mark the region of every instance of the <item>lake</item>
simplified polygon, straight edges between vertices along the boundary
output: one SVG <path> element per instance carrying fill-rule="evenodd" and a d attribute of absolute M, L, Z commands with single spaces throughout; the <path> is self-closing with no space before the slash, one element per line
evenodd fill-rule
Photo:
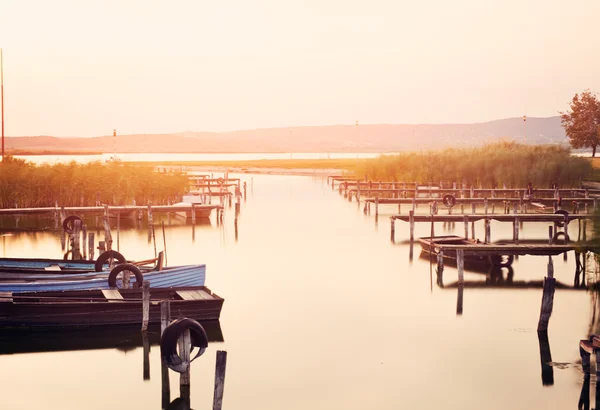
<path fill-rule="evenodd" d="M 457 315 L 456 267 L 446 266 L 441 288 L 427 259 L 419 258 L 420 246 L 414 245 L 414 259 L 409 258 L 408 224 L 396 221 L 396 244 L 391 243 L 389 216 L 397 210 L 395 206 L 380 206 L 380 218 L 363 214 L 362 206 L 344 199 L 321 178 L 296 176 L 238 175 L 248 183 L 248 196 L 241 209 L 237 242 L 234 234 L 233 209 L 227 208 L 222 226 L 214 221 L 194 227 L 174 224 L 166 227 L 168 265 L 207 263 L 207 287 L 226 299 L 220 321 L 224 342 L 210 344 L 206 353 L 191 365 L 191 406 L 196 409 L 211 409 L 216 350 L 228 350 L 223 409 L 304 409 L 393 410 L 400 409 L 550 409 L 577 408 L 583 381 L 577 342 L 589 335 L 595 297 L 583 290 L 557 289 L 548 334 L 553 366 L 546 369 L 543 383 L 537 326 L 543 289 L 465 287 L 463 314 Z M 142 379 L 142 347 L 0 355 L 3 409 L 161 409 L 161 380 L 159 347 L 151 346 L 149 382 Z M 0 238 L 0 256 L 62 257 L 59 231 L 46 231 L 5 233 Z M 145 226 L 121 229 L 118 249 L 129 259 L 147 259 L 155 254 Z M 548 257 L 526 256 L 514 261 L 514 281 L 542 280 L 545 275 Z M 572 286 L 575 263 L 572 253 L 565 262 L 562 256 L 553 257 L 556 280 Z M 547 239 L 547 225 L 524 223 L 520 239 Z M 492 241 L 512 238 L 512 224 L 492 222 Z M 464 232 L 462 223 L 452 228 L 437 224 L 436 234 Z M 486 282 L 486 275 L 466 271 L 466 282 Z M 171 371 L 171 401 L 178 396 L 178 375 Z M 415 236 L 428 236 L 430 226 L 417 224 Z M 483 223 L 476 225 L 477 237 L 483 238 Z M 36 220 L 37 225 L 53 226 L 51 221 Z M 158 248 L 162 249 L 162 233 L 157 230 Z M 425 205 L 417 211 L 427 212 Z"/>

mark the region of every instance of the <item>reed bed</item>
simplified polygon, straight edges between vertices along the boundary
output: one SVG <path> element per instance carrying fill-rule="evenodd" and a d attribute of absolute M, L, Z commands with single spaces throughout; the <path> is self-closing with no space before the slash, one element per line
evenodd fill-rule
<path fill-rule="evenodd" d="M 68 164 L 42 165 L 37 166 L 21 160 L 8 157 L 0 165 L 0 208 L 29 207 L 70 206 L 93 206 L 101 204 L 118 205 L 128 205 L 167 204 L 169 200 L 176 201 L 187 190 L 189 183 L 186 176 L 177 172 L 161 173 L 155 172 L 153 167 L 120 163 L 99 163 L 79 164 L 74 161 Z"/>
<path fill-rule="evenodd" d="M 569 148 L 553 145 L 526 145 L 513 142 L 501 142 L 470 149 L 448 149 L 441 151 L 434 151 L 411 153 L 404 153 L 397 155 L 385 155 L 375 159 L 366 160 L 357 165 L 357 176 L 362 178 L 366 177 L 371 180 L 434 182 L 444 181 L 464 183 L 468 186 L 497 187 L 526 187 L 529 181 L 536 187 L 550 187 L 554 182 L 563 187 L 577 187 L 582 179 L 586 179 L 593 175 L 592 166 L 587 159 L 572 156 Z"/>

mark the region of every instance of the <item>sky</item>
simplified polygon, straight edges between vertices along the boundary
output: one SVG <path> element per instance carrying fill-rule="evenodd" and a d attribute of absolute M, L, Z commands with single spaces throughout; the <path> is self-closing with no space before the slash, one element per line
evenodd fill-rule
<path fill-rule="evenodd" d="M 411 0 L 301 0 L 156 1 L 148 0 L 0 0 L 0 43 L 4 59 L 5 136 L 49 135 L 86 137 L 111 134 L 115 127 L 120 134 L 192 131 L 219 131 L 312 125 L 400 123 L 472 123 L 519 116 L 548 117 L 566 109 L 573 95 L 586 89 L 600 92 L 600 0 Z"/>

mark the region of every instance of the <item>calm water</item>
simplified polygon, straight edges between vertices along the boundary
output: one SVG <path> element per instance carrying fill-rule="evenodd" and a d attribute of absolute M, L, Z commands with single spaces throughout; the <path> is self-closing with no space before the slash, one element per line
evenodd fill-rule
<path fill-rule="evenodd" d="M 463 315 L 457 316 L 457 290 L 448 286 L 456 280 L 456 269 L 446 266 L 442 289 L 431 279 L 429 262 L 420 258 L 418 245 L 414 250 L 414 259 L 409 261 L 408 224 L 396 222 L 396 245 L 389 242 L 389 219 L 382 213 L 377 226 L 374 216 L 365 216 L 356 204 L 345 201 L 321 180 L 308 177 L 253 175 L 241 175 L 249 184 L 247 203 L 242 204 L 237 243 L 235 239 L 232 210 L 228 209 L 223 227 L 214 222 L 196 227 L 193 240 L 191 227 L 182 225 L 166 227 L 168 264 L 207 263 L 207 286 L 226 299 L 220 322 L 225 342 L 211 344 L 206 354 L 192 364 L 191 404 L 194 409 L 211 409 L 216 349 L 229 351 L 223 409 L 529 409 L 559 409 L 576 408 L 583 382 L 577 342 L 588 335 L 591 315 L 591 296 L 584 291 L 557 290 L 549 331 L 549 342 L 553 361 L 561 365 L 552 367 L 553 385 L 543 385 L 537 327 L 542 289 L 465 288 Z M 113 349 L 6 355 L 0 356 L 1 409 L 161 409 L 160 350 L 153 345 L 150 359 L 151 381 L 142 380 L 142 349 Z M 0 256 L 61 256 L 58 232 L 46 231 L 1 236 Z M 154 254 L 145 228 L 130 228 L 120 233 L 120 251 L 129 259 L 146 259 Z M 514 265 L 514 281 L 542 279 L 546 271 L 546 257 L 521 257 Z M 562 283 L 572 284 L 575 260 L 571 254 L 568 262 L 554 256 L 556 278 Z M 546 238 L 546 225 L 525 224 L 521 239 Z M 512 224 L 492 223 L 492 240 L 510 239 Z M 171 371 L 171 399 L 178 397 L 178 376 Z M 467 281 L 485 281 L 485 275 L 467 272 Z M 416 236 L 428 236 L 430 226 L 418 226 Z M 437 224 L 435 233 L 452 232 Z M 392 206 L 379 209 L 390 214 L 397 209 Z M 463 224 L 456 224 L 455 233 L 462 234 Z M 483 232 L 482 225 L 476 225 L 479 238 Z"/>
<path fill-rule="evenodd" d="M 382 153 L 366 153 L 362 152 L 360 153 L 153 153 L 117 153 L 117 157 L 121 160 L 127 162 L 149 162 L 172 161 L 234 161 L 257 160 L 296 159 L 317 159 L 366 158 L 373 158 L 378 157 Z M 43 164 L 64 163 L 74 161 L 81 163 L 97 161 L 107 161 L 113 157 L 112 152 L 99 155 L 19 155 L 15 157 L 39 164 Z"/>

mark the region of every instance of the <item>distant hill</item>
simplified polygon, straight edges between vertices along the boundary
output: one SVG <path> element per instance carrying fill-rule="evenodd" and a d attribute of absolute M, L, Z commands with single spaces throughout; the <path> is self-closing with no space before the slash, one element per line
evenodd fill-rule
<path fill-rule="evenodd" d="M 192 153 L 205 152 L 382 152 L 472 146 L 502 139 L 511 139 L 532 144 L 544 143 L 551 144 L 567 144 L 567 139 L 558 116 L 546 118 L 527 118 L 526 124 L 520 117 L 473 124 L 425 124 L 411 125 L 393 124 L 316 126 L 273 128 L 216 133 L 204 132 L 184 132 L 168 134 L 138 134 L 117 136 L 117 152 Z M 113 137 L 71 138 L 44 136 L 6 137 L 7 150 L 33 151 L 113 152 Z"/>

